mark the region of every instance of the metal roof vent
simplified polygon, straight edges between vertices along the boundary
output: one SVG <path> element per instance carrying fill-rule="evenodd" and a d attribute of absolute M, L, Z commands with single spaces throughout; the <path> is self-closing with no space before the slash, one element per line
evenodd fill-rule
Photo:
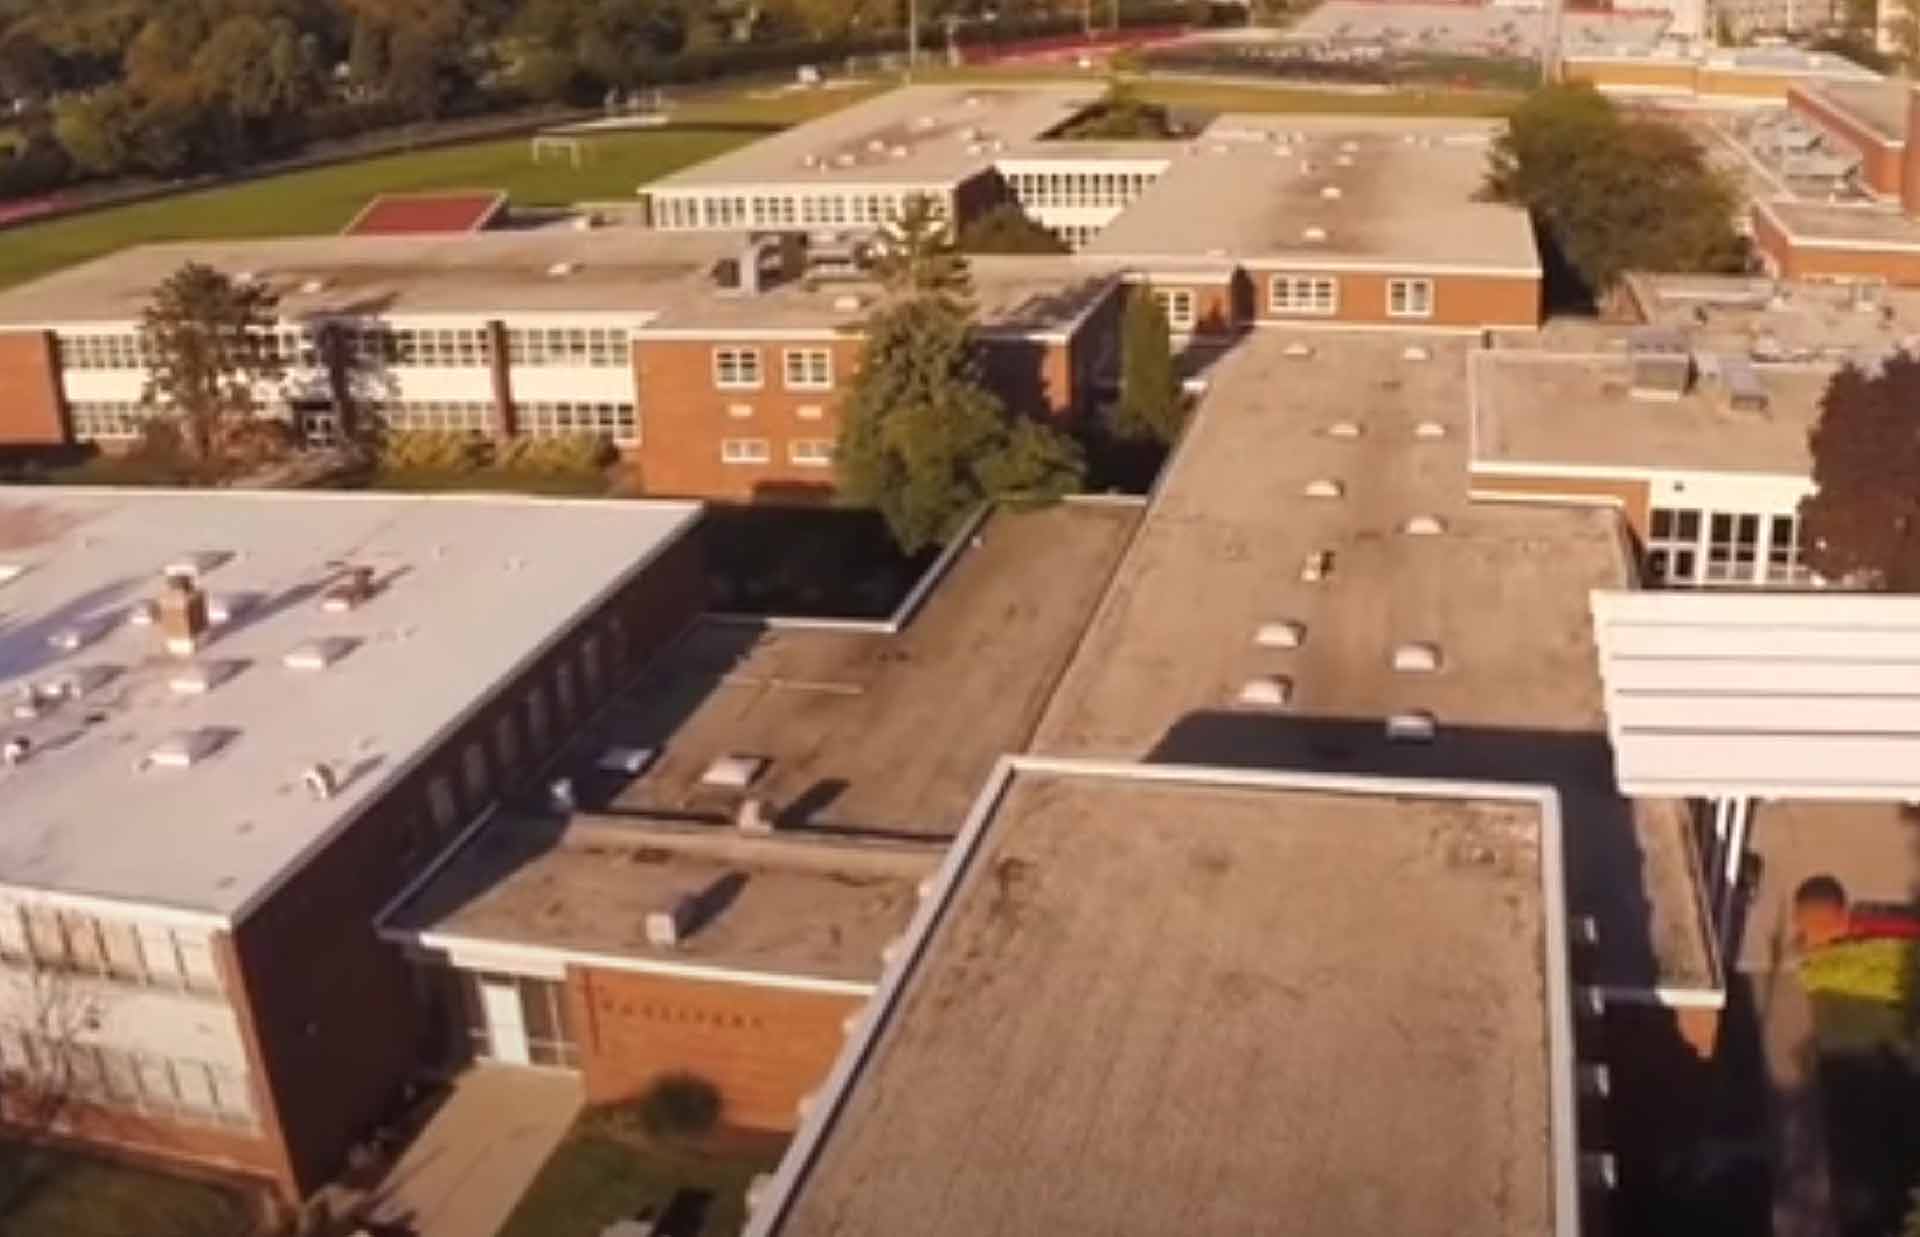
<path fill-rule="evenodd" d="M 1415 426 L 1415 435 L 1417 439 L 1432 440 L 1445 439 L 1448 435 L 1447 427 L 1440 422 L 1429 420 L 1423 420 Z"/>
<path fill-rule="evenodd" d="M 1323 199 L 1332 200 L 1339 200 L 1342 196 L 1342 191 L 1340 187 L 1336 185 L 1327 185 L 1321 189 L 1320 195 Z"/>
<path fill-rule="evenodd" d="M 644 921 L 644 929 L 649 946 L 666 949 L 677 947 L 691 930 L 695 921 L 695 898 L 681 895 L 664 908 L 646 913 Z"/>
<path fill-rule="evenodd" d="M 1239 691 L 1237 698 L 1239 704 L 1258 707 L 1281 708 L 1286 706 L 1291 695 L 1291 681 L 1283 676 L 1257 676 L 1246 681 Z"/>
<path fill-rule="evenodd" d="M 1364 432 L 1363 428 L 1359 423 L 1352 421 L 1338 421 L 1329 425 L 1325 431 L 1327 437 L 1339 439 L 1356 439 L 1362 437 Z"/>
<path fill-rule="evenodd" d="M 1314 353 L 1313 347 L 1305 342 L 1296 341 L 1286 345 L 1283 351 L 1283 355 L 1291 359 L 1307 359 L 1312 357 Z"/>
<path fill-rule="evenodd" d="M 1385 731 L 1387 740 L 1392 743 L 1423 744 L 1432 742 L 1437 731 L 1436 717 L 1429 711 L 1416 709 L 1393 714 L 1386 720 Z"/>
<path fill-rule="evenodd" d="M 182 666 L 175 670 L 168 679 L 169 690 L 174 694 L 183 696 L 204 695 L 239 672 L 242 664 L 232 661 L 212 661 Z"/>
<path fill-rule="evenodd" d="M 1409 518 L 1401 528 L 1406 535 L 1430 537 L 1442 535 L 1445 531 L 1445 522 L 1439 517 L 1427 514 L 1420 514 Z"/>
<path fill-rule="evenodd" d="M 1261 624 L 1255 632 L 1254 643 L 1259 647 L 1277 649 L 1296 649 L 1303 643 L 1306 632 L 1305 624 L 1297 621 L 1281 620 Z"/>
<path fill-rule="evenodd" d="M 229 733 L 210 727 L 199 727 L 176 732 L 163 739 L 146 753 L 141 762 L 141 767 L 177 770 L 189 768 L 218 751 L 225 743 Z"/>
<path fill-rule="evenodd" d="M 1424 362 L 1431 359 L 1431 352 L 1426 346 L 1417 344 L 1406 347 L 1401 354 L 1403 360 L 1413 362 Z"/>
<path fill-rule="evenodd" d="M 754 783 L 764 772 L 770 762 L 766 757 L 735 753 L 716 758 L 701 775 L 701 785 L 730 789 L 743 789 Z"/>
<path fill-rule="evenodd" d="M 1339 499 L 1345 496 L 1344 484 L 1337 480 L 1321 478 L 1309 481 L 1304 487 L 1302 492 L 1304 497 L 1320 499 Z"/>
<path fill-rule="evenodd" d="M 1302 240 L 1311 243 L 1322 243 L 1327 240 L 1328 234 L 1324 228 L 1316 226 L 1310 226 L 1302 230 Z"/>
<path fill-rule="evenodd" d="M 1302 582 L 1317 583 L 1330 573 L 1333 562 L 1332 552 L 1327 550 L 1318 550 L 1308 554 L 1303 562 L 1300 577 Z"/>
<path fill-rule="evenodd" d="M 238 592 L 211 596 L 207 600 L 207 619 L 212 626 L 223 626 L 247 614 L 256 608 L 262 599 L 261 594 L 253 592 Z"/>
<path fill-rule="evenodd" d="M 302 771 L 302 784 L 316 801 L 324 802 L 332 799 L 337 793 L 340 785 L 338 776 L 333 767 L 325 762 L 317 762 Z"/>
<path fill-rule="evenodd" d="M 325 670 L 349 653 L 356 642 L 346 637 L 322 637 L 297 644 L 283 655 L 281 660 L 284 667 L 297 672 L 312 673 Z"/>
<path fill-rule="evenodd" d="M 1422 642 L 1406 642 L 1398 645 L 1393 649 L 1391 663 L 1393 670 L 1406 673 L 1436 673 L 1441 667 L 1441 650 L 1437 644 Z"/>
<path fill-rule="evenodd" d="M 834 157 L 833 161 L 836 166 L 843 168 L 853 167 L 857 162 L 856 154 L 850 152 L 841 152 Z"/>
<path fill-rule="evenodd" d="M 326 589 L 321 596 L 321 609 L 328 613 L 344 613 L 355 609 L 373 596 L 373 569 L 365 566 L 353 566 L 346 569 L 344 577 Z"/>

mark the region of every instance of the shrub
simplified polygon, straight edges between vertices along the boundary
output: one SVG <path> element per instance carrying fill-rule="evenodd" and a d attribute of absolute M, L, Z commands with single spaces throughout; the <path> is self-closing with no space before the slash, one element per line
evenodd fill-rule
<path fill-rule="evenodd" d="M 691 1074 L 674 1073 L 658 1077 L 638 1099 L 638 1114 L 647 1132 L 657 1138 L 687 1139 L 700 1137 L 712 1131 L 718 1122 L 721 1108 L 721 1100 L 716 1088 L 707 1080 Z"/>
<path fill-rule="evenodd" d="M 554 437 L 522 437 L 509 440 L 496 449 L 494 465 L 504 471 L 551 475 L 586 475 L 598 472 L 612 462 L 616 454 L 610 440 L 603 436 L 590 434 L 574 434 Z"/>
<path fill-rule="evenodd" d="M 391 471 L 418 471 L 460 473 L 476 471 L 487 462 L 488 443 L 467 433 L 444 431 L 398 431 L 385 434 L 378 459 L 382 468 Z"/>

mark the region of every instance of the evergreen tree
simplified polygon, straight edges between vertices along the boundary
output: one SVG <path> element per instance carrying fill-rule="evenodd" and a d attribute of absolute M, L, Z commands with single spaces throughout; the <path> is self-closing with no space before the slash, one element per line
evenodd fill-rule
<path fill-rule="evenodd" d="M 959 251 L 940 204 L 931 196 L 915 193 L 906 198 L 899 219 L 890 221 L 881 235 L 874 263 L 874 274 L 888 291 L 898 296 L 927 296 L 958 304 L 971 297 L 971 280 L 966 260 Z"/>
<path fill-rule="evenodd" d="M 1157 300 L 1144 288 L 1133 288 L 1128 295 L 1122 325 L 1122 380 L 1120 401 L 1115 413 L 1113 432 L 1122 439 L 1172 442 L 1179 434 L 1184 415 L 1172 357 L 1169 323 Z"/>
<path fill-rule="evenodd" d="M 270 333 L 276 322 L 277 297 L 264 286 L 236 281 L 208 266 L 188 262 L 158 287 L 141 320 L 150 376 L 144 400 L 173 410 L 191 454 L 202 463 L 215 464 L 260 440 L 255 391 L 259 386 L 279 381 L 283 373 Z"/>

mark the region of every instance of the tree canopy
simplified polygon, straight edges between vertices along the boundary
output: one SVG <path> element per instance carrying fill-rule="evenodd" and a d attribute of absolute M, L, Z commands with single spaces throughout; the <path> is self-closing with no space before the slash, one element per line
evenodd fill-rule
<path fill-rule="evenodd" d="M 1834 375 L 1822 399 L 1820 420 L 1809 435 L 1816 492 L 1802 502 L 1800 511 L 1808 565 L 1828 579 L 1858 581 L 1900 592 L 1920 592 L 1920 416 L 1920 357 L 1901 351 L 1886 359 L 1877 372 L 1850 365 Z"/>
<path fill-rule="evenodd" d="M 981 360 L 964 305 L 949 297 L 918 292 L 890 301 L 869 318 L 860 368 L 843 407 L 837 457 L 841 501 L 878 509 L 899 546 L 909 554 L 942 541 L 981 503 L 997 498 L 1050 499 L 1077 489 L 1085 473 L 1080 447 L 1063 432 L 1010 412 L 981 379 Z"/>
<path fill-rule="evenodd" d="M 1729 181 L 1709 164 L 1698 144 L 1682 130 L 1663 120 L 1621 113 L 1612 102 L 1585 84 L 1543 86 L 1517 108 L 1490 153 L 1485 192 L 1489 198 L 1526 207 L 1593 299 L 1602 301 L 1616 290 L 1623 275 L 1631 270 L 1721 272 L 1744 270 L 1748 250 L 1733 226 L 1737 195 Z"/>
<path fill-rule="evenodd" d="M 1004 202 L 976 216 L 963 227 L 958 247 L 969 254 L 1063 254 L 1071 251 L 1056 235 L 1037 222 L 1015 202 Z"/>
<path fill-rule="evenodd" d="M 965 257 L 960 253 L 939 201 L 927 194 L 912 194 L 905 199 L 899 218 L 889 222 L 877 238 L 873 269 L 875 277 L 893 295 L 924 296 L 951 302 L 963 302 L 971 296 L 971 276 Z"/>
<path fill-rule="evenodd" d="M 141 332 L 148 357 L 147 402 L 170 410 L 192 455 L 204 464 L 252 454 L 275 432 L 256 416 L 258 387 L 280 380 L 284 371 L 272 341 L 278 299 L 263 285 L 237 281 L 208 266 L 189 262 L 160 284 L 142 315 Z"/>
<path fill-rule="evenodd" d="M 1122 375 L 1120 399 L 1114 414 L 1114 433 L 1122 439 L 1170 444 L 1178 435 L 1185 417 L 1172 358 L 1169 323 L 1157 299 L 1145 288 L 1129 289 L 1122 325 Z"/>

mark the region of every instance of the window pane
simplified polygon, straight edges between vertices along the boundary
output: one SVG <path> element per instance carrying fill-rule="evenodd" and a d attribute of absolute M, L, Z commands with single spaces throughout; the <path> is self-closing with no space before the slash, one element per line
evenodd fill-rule
<path fill-rule="evenodd" d="M 535 1039 L 552 1041 L 558 1038 L 558 1031 L 552 1011 L 553 985 L 537 980 L 523 978 L 519 982 L 519 990 L 526 1030 L 529 1036 Z"/>

